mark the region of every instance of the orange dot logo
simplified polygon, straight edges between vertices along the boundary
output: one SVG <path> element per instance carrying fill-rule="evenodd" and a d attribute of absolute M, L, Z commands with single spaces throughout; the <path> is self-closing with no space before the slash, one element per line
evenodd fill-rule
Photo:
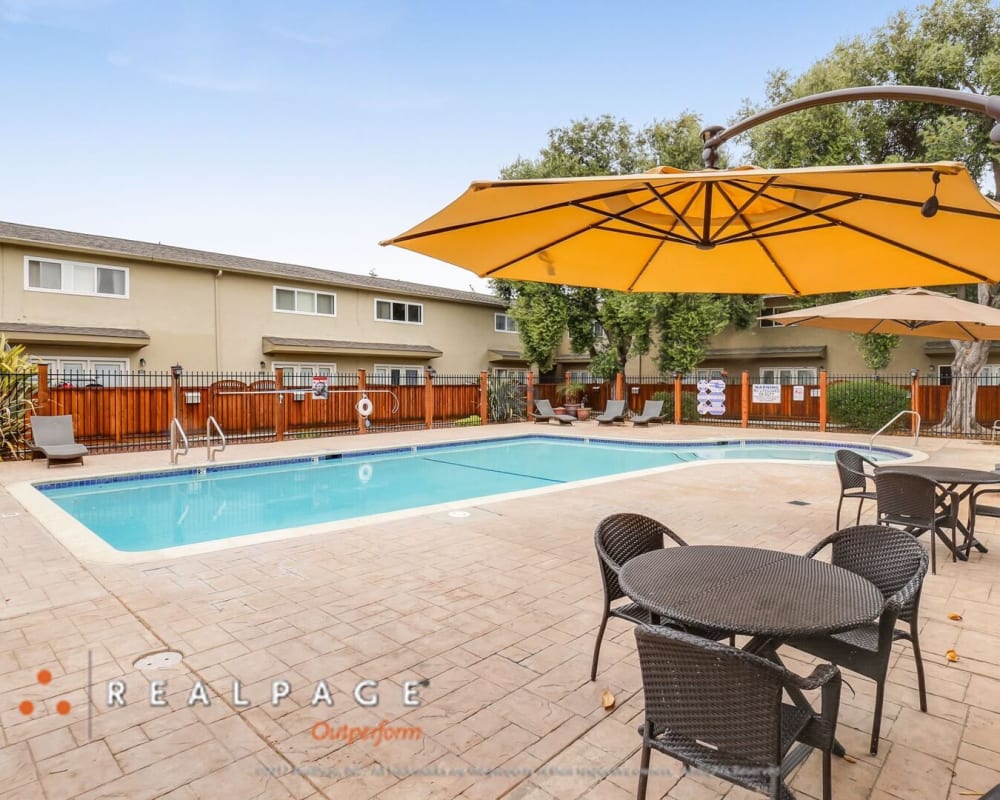
<path fill-rule="evenodd" d="M 36 675 L 37 682 L 42 685 L 48 685 L 52 680 L 52 673 L 46 669 L 40 669 Z M 34 704 L 29 700 L 24 700 L 19 705 L 19 710 L 22 715 L 29 716 L 34 712 L 35 708 Z M 64 716 L 69 714 L 71 709 L 71 704 L 65 700 L 60 700 L 56 705 L 56 709 L 57 713 Z"/>

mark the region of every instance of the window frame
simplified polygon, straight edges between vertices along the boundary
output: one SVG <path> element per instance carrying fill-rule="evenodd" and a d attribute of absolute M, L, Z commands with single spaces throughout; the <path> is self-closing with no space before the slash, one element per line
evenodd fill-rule
<path fill-rule="evenodd" d="M 60 355 L 31 355 L 30 360 L 33 364 L 46 363 L 49 367 L 49 387 L 60 386 L 55 380 L 57 376 L 64 378 L 69 375 L 78 375 L 85 376 L 79 386 L 86 386 L 92 383 L 99 383 L 105 387 L 118 387 L 131 385 L 128 378 L 133 371 L 128 357 Z M 69 382 L 76 386 L 76 382 Z M 115 376 L 110 379 L 106 376 Z"/>
<path fill-rule="evenodd" d="M 282 313 L 335 318 L 337 314 L 337 297 L 335 292 L 328 292 L 274 284 L 272 288 L 272 310 L 276 313 Z M 314 308 L 319 308 L 318 299 L 320 295 L 332 297 L 333 307 L 333 312 L 328 314 L 320 311 L 303 311 L 298 309 L 298 300 L 299 294 L 312 294 L 314 299 Z M 278 308 L 277 297 L 279 290 L 294 292 L 296 308 L 292 309 Z"/>
<path fill-rule="evenodd" d="M 792 367 L 760 366 L 757 371 L 758 383 L 766 383 L 782 385 L 791 385 L 814 386 L 818 385 L 818 367 L 800 367 L 794 366 Z M 789 371 L 794 372 L 793 380 L 785 381 L 781 379 L 781 371 Z M 810 373 L 811 380 L 807 381 L 799 381 L 801 371 Z M 774 374 L 775 380 L 764 381 L 764 371 L 768 371 Z"/>
<path fill-rule="evenodd" d="M 80 261 L 31 255 L 24 255 L 24 291 L 126 300 L 130 298 L 130 268 L 94 262 Z M 123 294 L 94 291 L 84 291 L 62 288 L 65 284 L 67 273 L 71 274 L 76 267 L 85 267 L 92 268 L 94 272 L 94 285 L 97 286 L 97 269 L 103 269 L 123 273 L 124 277 Z M 60 268 L 60 288 L 56 289 L 30 285 L 30 266 L 31 262 L 58 264 Z"/>
<path fill-rule="evenodd" d="M 425 317 L 424 314 L 424 304 L 415 302 L 376 297 L 374 298 L 373 309 L 374 321 L 384 323 L 415 325 L 423 325 Z M 393 305 L 403 305 L 406 309 L 405 315 L 409 318 L 409 308 L 415 307 L 420 309 L 420 322 L 415 322 L 408 320 L 383 319 L 378 316 L 378 303 L 389 303 L 391 315 Z"/>
<path fill-rule="evenodd" d="M 283 371 L 283 387 L 290 387 L 311 386 L 312 378 L 316 376 L 324 376 L 330 379 L 327 384 L 332 385 L 336 383 L 338 373 L 336 363 L 274 361 L 271 366 L 272 375 L 280 367 Z"/>
<path fill-rule="evenodd" d="M 494 317 L 494 328 L 495 332 L 512 333 L 516 334 L 519 332 L 517 322 L 511 315 L 505 312 L 495 312 Z M 504 318 L 506 320 L 506 324 L 513 325 L 513 328 L 507 327 L 502 328 L 497 326 L 500 318 Z"/>
<path fill-rule="evenodd" d="M 377 364 L 373 364 L 370 383 L 374 385 L 411 386 L 424 385 L 426 367 L 421 365 Z M 399 382 L 392 382 L 392 370 L 399 371 Z M 415 380 L 411 381 L 407 379 L 407 371 L 416 371 Z"/>
<path fill-rule="evenodd" d="M 777 324 L 767 318 L 771 316 L 791 311 L 800 310 L 800 307 L 792 304 L 786 304 L 782 305 L 776 305 L 765 309 L 766 314 L 761 316 L 758 320 L 759 324 L 759 328 L 775 328 L 788 327 L 783 325 Z"/>

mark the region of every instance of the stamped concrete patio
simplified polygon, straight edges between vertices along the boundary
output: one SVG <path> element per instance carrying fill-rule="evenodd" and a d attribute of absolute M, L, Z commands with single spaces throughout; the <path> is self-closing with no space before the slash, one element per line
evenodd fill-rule
<path fill-rule="evenodd" d="M 0 488 L 0 725 L 0 799 L 195 798 L 629 798 L 636 792 L 642 695 L 632 632 L 624 622 L 611 620 L 596 684 L 587 680 L 601 602 L 592 531 L 599 518 L 620 510 L 638 511 L 662 520 L 692 543 L 740 543 L 802 552 L 832 529 L 839 486 L 831 465 L 718 464 L 504 501 L 468 504 L 464 518 L 440 512 L 200 555 L 130 564 L 81 563 L 6 491 Z M 955 565 L 941 558 L 938 574 L 925 580 L 921 632 L 928 679 L 929 713 L 918 711 L 912 655 L 898 644 L 889 680 L 879 756 L 866 754 L 874 685 L 846 672 L 838 734 L 855 760 L 834 759 L 835 798 L 971 798 L 1000 782 L 1000 539 L 996 520 L 983 520 L 977 534 L 992 552 Z M 542 431 L 540 425 L 402 433 L 229 448 L 220 461 Z M 167 467 L 166 452 L 89 457 L 85 466 L 46 470 L 44 462 L 0 464 L 0 483 Z M 649 797 L 681 799 L 755 797 L 654 753 Z M 931 463 L 993 469 L 1000 449 L 977 443 L 923 439 Z M 643 430 L 601 428 L 600 435 L 662 440 L 742 436 L 736 429 L 669 425 Z M 422 737 L 385 740 L 316 739 L 315 732 L 377 725 L 385 719 L 389 727 L 418 726 Z M 814 754 L 790 781 L 799 798 L 819 797 L 819 761 Z M 180 666 L 143 672 L 132 665 L 142 655 L 165 648 L 183 653 Z M 378 680 L 379 705 L 363 707 L 352 697 L 356 683 Z M 127 683 L 127 706 L 107 708 L 107 683 L 116 679 Z M 403 706 L 403 683 L 422 679 L 419 707 Z M 321 679 L 331 687 L 334 708 L 308 704 Z M 211 705 L 186 705 L 197 680 L 208 686 Z M 150 705 L 150 684 L 165 679 L 166 707 Z M 271 705 L 272 683 L 289 681 L 291 696 Z M 596 434 L 597 424 L 581 423 L 552 435 Z M 600 705 L 605 688 L 618 698 L 611 712 Z M 250 705 L 234 705 L 233 679 Z M 88 655 L 91 663 L 93 703 L 88 706 Z M 51 671 L 51 683 L 38 683 L 40 669 Z M 61 699 L 72 704 L 68 715 L 55 709 Z M 960 659 L 949 664 L 944 653 L 953 647 Z M 18 707 L 27 699 L 35 708 L 27 716 Z M 792 669 L 809 669 L 789 656 Z"/>

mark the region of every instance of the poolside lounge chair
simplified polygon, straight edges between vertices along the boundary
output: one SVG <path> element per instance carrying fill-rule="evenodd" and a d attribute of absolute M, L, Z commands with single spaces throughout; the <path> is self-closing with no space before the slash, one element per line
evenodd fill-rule
<path fill-rule="evenodd" d="M 577 419 L 567 414 L 556 414 L 549 400 L 545 399 L 535 399 L 536 413 L 531 415 L 536 423 L 546 423 L 551 420 L 555 420 L 562 424 L 572 424 Z"/>
<path fill-rule="evenodd" d="M 605 411 L 600 415 L 595 418 L 599 424 L 612 424 L 616 422 L 624 422 L 626 410 L 626 400 L 609 400 Z"/>
<path fill-rule="evenodd" d="M 55 416 L 32 416 L 31 421 L 32 441 L 30 445 L 32 450 L 41 453 L 48 459 L 47 468 L 55 462 L 78 463 L 83 465 L 83 456 L 88 454 L 88 449 L 83 445 L 75 442 L 72 415 L 57 415 Z"/>
<path fill-rule="evenodd" d="M 652 422 L 663 423 L 664 419 L 662 415 L 662 410 L 664 402 L 661 400 L 646 400 L 641 414 L 633 417 L 631 421 L 634 426 L 645 426 Z"/>

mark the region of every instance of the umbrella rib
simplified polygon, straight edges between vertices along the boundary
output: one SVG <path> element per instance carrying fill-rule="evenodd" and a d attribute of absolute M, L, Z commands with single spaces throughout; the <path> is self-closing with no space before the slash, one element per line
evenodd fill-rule
<path fill-rule="evenodd" d="M 637 272 L 634 278 L 628 286 L 626 291 L 630 293 L 633 291 L 635 286 L 641 278 L 663 246 L 664 246 L 666 240 L 664 239 L 658 243 L 649 257 Z"/>
<path fill-rule="evenodd" d="M 670 231 L 665 230 L 659 227 L 628 218 L 625 214 L 638 210 L 651 203 L 655 200 L 649 199 L 622 213 L 617 213 L 594 208 L 581 203 L 575 203 L 570 204 L 583 210 L 608 217 L 605 221 L 614 220 L 649 231 L 663 238 L 683 243 L 694 244 L 694 242 Z M 638 233 L 617 229 L 613 229 L 618 233 Z M 598 226 L 604 224 L 603 220 Z"/>
<path fill-rule="evenodd" d="M 791 189 L 808 193 L 836 195 L 911 207 L 921 207 L 924 201 L 910 200 L 902 198 L 830 188 L 821 188 L 789 183 L 780 183 L 778 187 L 784 189 Z M 996 212 L 940 205 L 937 213 L 945 212 L 997 219 L 1000 215 Z M 740 187 L 749 192 L 754 184 L 745 185 Z M 730 183 L 743 184 L 746 180 L 734 179 Z"/>
<path fill-rule="evenodd" d="M 760 196 L 794 210 L 801 212 L 787 217 L 760 225 L 755 228 L 747 222 L 747 231 L 715 240 L 715 244 L 727 244 L 746 238 L 753 238 L 759 235 L 775 235 L 763 233 L 769 229 L 779 226 L 786 226 L 794 222 L 813 216 L 828 220 L 821 225 L 796 228 L 785 231 L 781 231 L 777 233 L 798 233 L 817 228 L 840 224 L 837 220 L 824 218 L 823 213 L 856 202 L 858 198 L 850 198 L 837 201 L 816 209 L 811 209 L 762 193 Z"/>
<path fill-rule="evenodd" d="M 719 183 L 719 189 L 720 193 L 733 209 L 733 213 L 715 232 L 715 237 L 719 237 L 724 230 L 733 222 L 738 218 L 746 222 L 743 212 L 764 192 L 766 191 L 777 178 L 777 176 L 773 176 L 765 183 L 759 187 L 738 207 L 735 203 L 724 190 L 723 184 Z"/>
<path fill-rule="evenodd" d="M 691 235 L 697 239 L 698 234 L 688 222 L 684 216 L 701 191 L 701 186 L 697 189 L 683 210 L 679 212 L 666 200 L 666 194 L 662 195 L 650 184 L 647 182 L 646 187 L 658 202 L 667 209 L 669 213 L 673 215 L 675 219 L 675 225 L 678 222 L 689 231 Z"/>

